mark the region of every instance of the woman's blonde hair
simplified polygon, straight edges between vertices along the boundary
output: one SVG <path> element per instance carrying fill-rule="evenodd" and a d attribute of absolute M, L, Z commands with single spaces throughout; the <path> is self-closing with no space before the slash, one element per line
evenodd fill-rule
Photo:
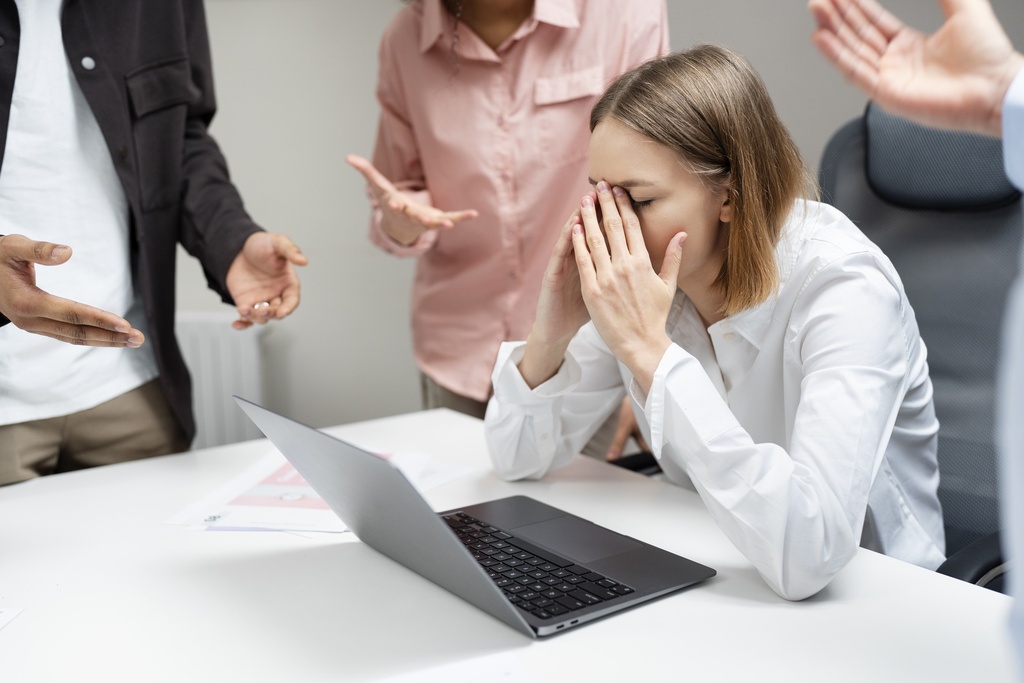
<path fill-rule="evenodd" d="M 703 177 L 714 188 L 727 189 L 732 211 L 725 262 L 714 284 L 725 292 L 724 315 L 731 315 L 766 301 L 778 287 L 778 272 L 773 251 L 794 201 L 812 186 L 797 148 L 777 114 L 763 81 L 744 57 L 722 46 L 702 45 L 647 62 L 616 79 L 591 111 L 590 131 L 608 116 L 676 151 L 687 168 Z"/>

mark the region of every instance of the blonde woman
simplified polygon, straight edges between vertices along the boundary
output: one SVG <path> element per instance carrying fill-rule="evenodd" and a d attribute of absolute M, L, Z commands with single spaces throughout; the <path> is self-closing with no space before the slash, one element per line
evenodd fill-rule
<path fill-rule="evenodd" d="M 623 396 L 630 396 L 642 431 L 669 480 L 696 489 L 720 527 L 780 596 L 798 600 L 819 592 L 863 546 L 933 569 L 945 558 L 942 517 L 937 495 L 936 422 L 924 345 L 900 280 L 887 258 L 837 209 L 800 197 L 810 184 L 793 141 L 779 119 L 761 80 L 743 57 L 717 46 L 701 46 L 644 64 L 616 80 L 592 109 L 589 172 L 594 187 L 564 225 L 545 274 L 537 314 L 527 341 L 503 344 L 493 374 L 494 395 L 487 409 L 486 428 L 492 460 L 499 474 L 507 479 L 538 478 L 570 461 Z"/>

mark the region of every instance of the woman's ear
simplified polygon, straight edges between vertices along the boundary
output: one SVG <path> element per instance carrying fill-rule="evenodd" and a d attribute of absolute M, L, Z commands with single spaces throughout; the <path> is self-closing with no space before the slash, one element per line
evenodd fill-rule
<path fill-rule="evenodd" d="M 732 193 L 731 188 L 727 187 L 722 193 L 723 201 L 720 212 L 720 216 L 719 220 L 724 223 L 731 223 L 733 210 Z"/>

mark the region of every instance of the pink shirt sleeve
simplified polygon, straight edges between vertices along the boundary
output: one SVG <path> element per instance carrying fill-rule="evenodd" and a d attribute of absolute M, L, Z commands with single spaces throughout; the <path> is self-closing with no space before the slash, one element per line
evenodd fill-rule
<path fill-rule="evenodd" d="M 380 67 L 377 86 L 377 94 L 381 107 L 377 136 L 372 161 L 378 170 L 401 190 L 408 193 L 413 202 L 432 206 L 432 198 L 426 186 L 417 144 L 406 114 L 406 107 L 398 84 L 400 76 L 395 59 L 389 47 L 389 36 L 385 35 L 381 43 L 379 54 Z M 435 229 L 425 233 L 415 242 L 410 245 L 403 245 L 390 238 L 381 228 L 382 212 L 373 196 L 368 192 L 369 199 L 374 208 L 371 215 L 369 236 L 371 241 L 385 251 L 400 257 L 415 257 L 429 250 L 436 242 L 438 233 Z"/>

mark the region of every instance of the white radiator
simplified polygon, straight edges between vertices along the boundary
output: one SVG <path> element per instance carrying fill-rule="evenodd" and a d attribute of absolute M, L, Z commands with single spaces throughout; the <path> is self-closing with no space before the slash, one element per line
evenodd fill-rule
<path fill-rule="evenodd" d="M 230 398 L 235 394 L 257 402 L 263 402 L 263 394 L 261 337 L 265 327 L 256 326 L 240 331 L 232 328 L 230 323 L 238 317 L 232 312 L 178 312 L 176 318 L 176 333 L 187 365 L 192 376 L 194 408 L 197 430 L 193 450 L 263 437 L 261 433 Z"/>

